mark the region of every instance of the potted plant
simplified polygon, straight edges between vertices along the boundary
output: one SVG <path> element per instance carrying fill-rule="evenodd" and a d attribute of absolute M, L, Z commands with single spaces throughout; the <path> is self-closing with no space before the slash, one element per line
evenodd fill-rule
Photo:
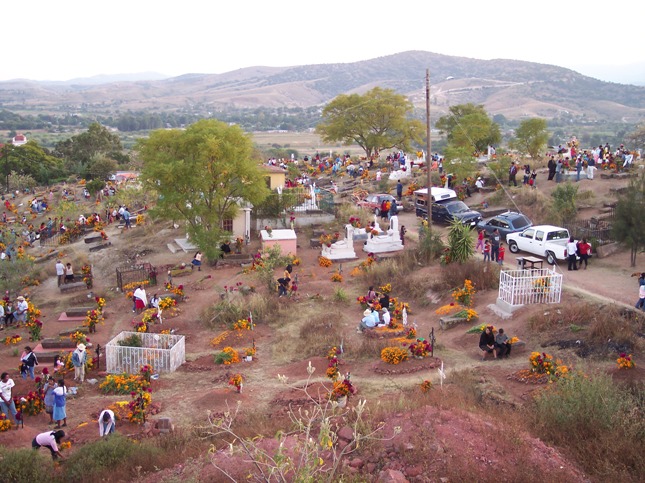
<path fill-rule="evenodd" d="M 347 404 L 349 396 L 355 394 L 357 390 L 353 385 L 350 380 L 350 375 L 351 374 L 347 373 L 342 381 L 338 381 L 334 382 L 333 388 L 330 395 L 330 400 L 337 402 L 339 408 L 344 408 Z"/>

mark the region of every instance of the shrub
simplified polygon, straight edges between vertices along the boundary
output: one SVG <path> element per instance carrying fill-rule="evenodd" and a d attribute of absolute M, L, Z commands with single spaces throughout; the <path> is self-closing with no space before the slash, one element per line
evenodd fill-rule
<path fill-rule="evenodd" d="M 569 182 L 560 184 L 552 191 L 551 195 L 553 199 L 552 210 L 552 223 L 561 224 L 575 220 L 577 215 L 577 205 L 576 205 L 578 190 L 578 186 Z"/>
<path fill-rule="evenodd" d="M 336 288 L 333 295 L 334 299 L 338 302 L 346 302 L 348 301 L 348 297 L 346 292 L 345 291 L 342 287 L 337 287 L 339 288 Z"/>
<path fill-rule="evenodd" d="M 529 411 L 529 418 L 541 438 L 559 445 L 569 451 L 588 473 L 600 481 L 638 481 L 645 472 L 645 460 L 641 457 L 645 452 L 645 420 L 642 415 L 645 408 L 645 392 L 642 387 L 632 393 L 616 385 L 608 375 L 600 374 L 589 376 L 581 374 L 572 374 L 539 393 Z"/>
<path fill-rule="evenodd" d="M 151 471 L 160 466 L 163 455 L 162 451 L 145 441 L 140 443 L 115 433 L 109 437 L 90 443 L 81 446 L 67 458 L 64 467 L 65 481 L 72 482 L 97 481 L 126 481 L 131 479 L 139 473 Z"/>
<path fill-rule="evenodd" d="M 444 283 L 444 288 L 451 289 L 463 285 L 465 279 L 471 280 L 477 291 L 484 291 L 498 288 L 499 284 L 499 275 L 500 267 L 496 264 L 488 264 L 482 263 L 478 260 L 471 260 L 462 264 L 452 264 L 442 269 L 442 279 Z"/>
<path fill-rule="evenodd" d="M 121 340 L 117 341 L 118 346 L 131 347 L 143 347 L 143 342 L 140 336 L 136 334 L 133 334 L 128 336 Z"/>
<path fill-rule="evenodd" d="M 0 451 L 0 473 L 2 481 L 11 482 L 32 482 L 51 481 L 51 476 L 54 471 L 52 460 L 47 449 L 36 452 L 31 449 L 9 450 L 4 449 Z"/>

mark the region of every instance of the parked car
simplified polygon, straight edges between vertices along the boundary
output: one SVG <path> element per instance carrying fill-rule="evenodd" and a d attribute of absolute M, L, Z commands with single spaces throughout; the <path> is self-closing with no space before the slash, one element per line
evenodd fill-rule
<path fill-rule="evenodd" d="M 565 228 L 549 225 L 538 225 L 523 230 L 525 231 L 508 234 L 506 238 L 510 251 L 515 254 L 521 251 L 540 256 L 546 257 L 548 263 L 552 265 L 558 260 L 564 260 L 567 258 L 566 251 L 566 246 L 570 236 L 568 230 Z"/>
<path fill-rule="evenodd" d="M 381 205 L 384 200 L 389 201 L 390 203 L 396 200 L 394 196 L 387 194 L 374 194 L 366 196 L 363 200 L 358 201 L 357 205 L 370 210 L 372 212 L 380 216 L 380 209 Z M 397 201 L 397 208 L 399 212 L 403 209 L 403 205 Z"/>
<path fill-rule="evenodd" d="M 508 234 L 522 231 L 528 227 L 532 226 L 532 222 L 523 214 L 509 211 L 489 218 L 478 223 L 477 228 L 483 230 L 487 236 L 491 235 L 496 228 L 504 240 Z"/>
<path fill-rule="evenodd" d="M 470 209 L 463 201 L 457 200 L 450 200 L 452 201 L 436 202 L 432 204 L 432 220 L 436 222 L 451 223 L 454 219 L 458 219 L 465 225 L 475 227 L 482 219 L 481 213 Z"/>
<path fill-rule="evenodd" d="M 416 216 L 427 219 L 428 211 L 428 191 L 426 187 L 418 190 L 414 191 L 415 199 L 415 208 Z M 455 191 L 451 189 L 435 187 L 431 187 L 431 192 L 432 202 L 443 202 L 451 200 L 457 200 L 457 195 Z"/>

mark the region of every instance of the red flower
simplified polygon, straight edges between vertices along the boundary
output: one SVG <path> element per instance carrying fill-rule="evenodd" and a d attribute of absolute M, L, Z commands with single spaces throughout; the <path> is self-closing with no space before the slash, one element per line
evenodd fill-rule
<path fill-rule="evenodd" d="M 452 303 L 451 301 L 450 306 L 454 306 L 455 305 L 453 301 Z"/>
<path fill-rule="evenodd" d="M 42 372 L 44 375 L 48 375 L 49 373 L 49 371 L 47 367 L 43 368 Z"/>
<path fill-rule="evenodd" d="M 41 382 L 41 378 L 40 377 L 36 377 L 35 379 L 35 383 L 37 383 L 37 384 Z"/>

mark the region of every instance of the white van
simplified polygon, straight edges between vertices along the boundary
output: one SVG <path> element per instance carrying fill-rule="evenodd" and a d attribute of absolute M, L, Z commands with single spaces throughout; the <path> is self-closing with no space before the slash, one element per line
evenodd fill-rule
<path fill-rule="evenodd" d="M 415 207 L 416 215 L 420 217 L 427 217 L 428 213 L 428 191 L 426 187 L 418 190 L 414 191 L 415 199 Z M 455 191 L 451 189 L 436 187 L 431 187 L 431 194 L 432 202 L 435 203 L 450 200 L 457 200 L 457 195 Z"/>

